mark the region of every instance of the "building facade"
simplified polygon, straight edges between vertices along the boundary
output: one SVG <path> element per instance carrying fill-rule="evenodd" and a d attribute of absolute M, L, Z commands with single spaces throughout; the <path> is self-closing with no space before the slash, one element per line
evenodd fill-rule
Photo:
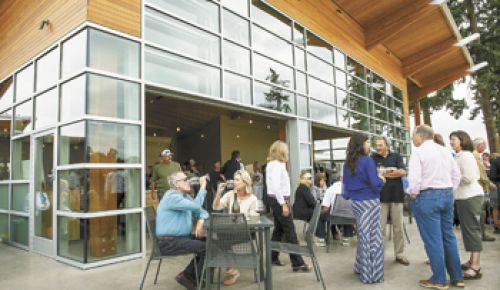
<path fill-rule="evenodd" d="M 146 232 L 141 208 L 146 205 L 145 168 L 156 160 L 148 154 L 149 140 L 158 136 L 162 126 L 175 128 L 178 134 L 204 110 L 222 110 L 229 118 L 218 117 L 215 127 L 218 132 L 214 160 L 226 157 L 226 151 L 217 149 L 230 142 L 238 143 L 222 136 L 224 124 L 245 115 L 252 126 L 260 117 L 270 122 L 261 130 L 276 128 L 275 134 L 256 145 L 265 151 L 273 138 L 285 140 L 291 146 L 289 169 L 295 183 L 300 170 L 312 170 L 315 161 L 330 165 L 342 163 L 346 138 L 355 131 L 389 136 L 392 148 L 407 158 L 410 153 L 408 90 L 424 90 L 425 86 L 414 89 L 407 81 L 401 61 L 399 71 L 394 69 L 390 53 L 357 48 L 355 44 L 347 45 L 349 38 L 356 39 L 355 33 L 342 42 L 331 41 L 336 37 L 327 30 L 329 23 L 320 30 L 315 22 L 329 17 L 318 12 L 321 7 L 331 9 L 337 18 L 339 6 L 321 1 L 301 7 L 300 1 L 272 1 L 240 0 L 223 1 L 189 0 L 184 1 L 162 0 L 124 1 L 118 8 L 106 1 L 89 1 L 88 6 L 73 0 L 67 2 L 61 13 L 49 9 L 58 1 L 44 1 L 49 27 L 56 34 L 30 52 L 18 51 L 25 58 L 20 65 L 14 61 L 15 51 L 0 51 L 0 115 L 2 127 L 0 159 L 0 237 L 12 245 L 49 256 L 81 268 L 86 268 L 144 256 Z M 59 30 L 57 14 L 85 9 L 80 20 L 77 12 L 65 29 Z M 208 139 L 205 133 L 195 132 L 168 144 L 182 150 L 186 138 Z M 192 116 L 182 118 L 168 105 L 161 107 L 159 100 L 171 100 Z M 7 1 L 0 13 L 15 13 L 15 1 Z M 29 42 L 39 37 L 34 35 L 25 39 Z"/>

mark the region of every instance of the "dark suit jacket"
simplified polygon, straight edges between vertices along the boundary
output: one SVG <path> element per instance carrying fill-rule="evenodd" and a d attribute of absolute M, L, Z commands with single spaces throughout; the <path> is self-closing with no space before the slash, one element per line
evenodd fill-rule
<path fill-rule="evenodd" d="M 302 220 L 307 222 L 311 219 L 314 209 L 316 202 L 316 200 L 311 192 L 310 188 L 302 184 L 300 184 L 297 189 L 295 193 L 295 200 L 293 206 L 293 217 L 296 219 Z"/>

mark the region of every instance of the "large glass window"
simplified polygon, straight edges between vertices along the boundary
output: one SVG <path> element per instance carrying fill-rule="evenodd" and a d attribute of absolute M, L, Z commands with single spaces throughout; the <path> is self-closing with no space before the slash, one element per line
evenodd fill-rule
<path fill-rule="evenodd" d="M 86 163 L 85 157 L 85 122 L 81 121 L 73 124 L 60 127 L 59 132 L 59 165 L 82 163 Z"/>
<path fill-rule="evenodd" d="M 9 239 L 9 223 L 8 218 L 9 218 L 7 214 L 0 214 L 0 240 L 3 241 L 8 241 Z"/>
<path fill-rule="evenodd" d="M 205 0 L 181 0 L 183 1 L 175 0 L 146 0 L 146 4 L 151 4 L 178 17 L 185 19 L 207 29 L 218 32 L 219 30 L 219 18 L 218 11 L 219 13 L 218 5 Z"/>
<path fill-rule="evenodd" d="M 292 45 L 280 38 L 256 26 L 253 26 L 253 47 L 258 51 L 263 53 L 263 54 L 278 60 L 287 64 L 293 65 Z"/>
<path fill-rule="evenodd" d="M 334 51 L 334 60 L 335 66 L 336 66 L 344 70 L 345 68 L 346 63 L 345 56 L 343 53 L 336 49 Z"/>
<path fill-rule="evenodd" d="M 342 89 L 347 89 L 347 84 L 346 73 L 340 70 L 336 69 L 335 70 L 335 82 L 336 86 Z"/>
<path fill-rule="evenodd" d="M 25 68 L 21 71 L 17 73 L 16 77 L 16 81 L 15 88 L 16 86 L 15 95 L 15 101 L 18 102 L 26 99 L 32 96 L 34 89 L 34 68 L 32 64 Z"/>
<path fill-rule="evenodd" d="M 9 203 L 9 192 L 10 194 L 9 188 L 9 184 L 1 184 L 0 187 L 0 209 L 8 210 L 10 208 Z"/>
<path fill-rule="evenodd" d="M 334 104 L 335 100 L 335 94 L 334 87 L 331 85 L 327 84 L 312 77 L 308 77 L 309 91 L 309 96 L 316 99 L 326 102 L 330 104 Z M 311 114 L 311 116 L 315 116 L 313 115 Z"/>
<path fill-rule="evenodd" d="M 11 223 L 10 230 L 11 230 L 10 237 L 12 242 L 26 246 L 26 247 L 29 246 L 29 221 L 27 217 L 17 216 L 12 214 L 10 219 Z"/>
<path fill-rule="evenodd" d="M 169 86 L 185 90 L 204 94 L 216 97 L 220 97 L 220 70 L 216 68 L 211 67 L 163 52 L 156 49 L 147 48 L 145 58 L 145 77 L 147 81 Z"/>
<path fill-rule="evenodd" d="M 224 5 L 223 6 L 227 7 L 232 10 L 244 16 L 247 16 L 248 18 L 248 0 L 223 0 L 220 2 Z"/>
<path fill-rule="evenodd" d="M 12 104 L 13 100 L 13 96 L 14 92 L 13 87 L 14 87 L 13 82 L 13 77 L 9 77 L 1 83 L 0 84 L 0 110 Z"/>
<path fill-rule="evenodd" d="M 295 64 L 298 69 L 304 70 L 306 69 L 305 60 L 305 52 L 303 49 L 296 47 L 295 48 Z"/>
<path fill-rule="evenodd" d="M 401 101 L 402 103 L 403 99 L 403 94 L 402 90 L 401 90 L 398 88 L 394 86 L 393 85 L 391 90 L 395 99 Z"/>
<path fill-rule="evenodd" d="M 12 141 L 12 180 L 30 180 L 30 175 L 29 171 L 30 167 L 30 137 L 22 137 L 24 138 L 17 139 Z"/>
<path fill-rule="evenodd" d="M 67 77 L 82 70 L 86 66 L 87 56 L 86 50 L 87 46 L 87 30 L 83 30 L 68 40 L 62 43 L 62 57 L 61 74 L 63 78 Z"/>
<path fill-rule="evenodd" d="M 250 51 L 247 49 L 233 43 L 225 41 L 224 44 L 224 49 L 223 64 L 226 68 L 248 75 L 250 74 Z"/>
<path fill-rule="evenodd" d="M 249 45 L 249 22 L 242 18 L 229 11 L 224 10 L 223 15 L 223 34 L 225 38 L 230 39 L 236 42 L 240 43 L 244 45 Z M 232 0 L 227 2 L 233 2 Z"/>
<path fill-rule="evenodd" d="M 46 54 L 36 61 L 36 91 L 39 92 L 56 84 L 59 78 L 59 61 L 60 57 L 59 54 L 59 50 L 60 49 L 56 48 Z"/>
<path fill-rule="evenodd" d="M 92 74 L 88 74 L 88 79 L 88 114 L 100 116 L 121 118 L 124 119 L 139 120 L 141 107 L 140 104 L 140 84 Z"/>
<path fill-rule="evenodd" d="M 146 9 L 145 32 L 145 39 L 177 52 L 193 57 L 217 64 L 220 64 L 220 42 L 219 37 L 182 22 L 164 14 L 158 12 L 151 9 Z"/>
<path fill-rule="evenodd" d="M 369 102 L 365 99 L 361 97 L 351 94 L 349 96 L 349 108 L 353 111 L 355 111 L 360 112 L 365 114 L 369 114 L 368 103 Z"/>
<path fill-rule="evenodd" d="M 346 110 L 339 108 L 338 109 L 338 124 L 339 126 L 344 128 L 348 128 L 349 124 L 349 112 Z"/>
<path fill-rule="evenodd" d="M 58 232 L 57 251 L 57 255 L 66 258 L 77 261 L 83 263 L 85 262 L 84 251 L 85 224 L 88 220 L 82 219 L 62 216 L 58 216 L 57 220 L 58 224 Z"/>
<path fill-rule="evenodd" d="M 268 5 L 259 0 L 252 0 L 252 7 L 251 12 L 253 21 L 268 29 L 274 33 L 288 40 L 292 39 L 291 38 L 291 20 L 279 13 Z"/>
<path fill-rule="evenodd" d="M 337 88 L 336 91 L 336 102 L 337 106 L 345 107 L 349 107 L 348 106 L 347 92 L 341 89 Z"/>
<path fill-rule="evenodd" d="M 377 90 L 385 91 L 385 80 L 381 77 L 374 73 L 372 73 L 371 84 L 374 88 L 379 89 Z"/>
<path fill-rule="evenodd" d="M 347 57 L 347 72 L 352 75 L 356 76 L 364 80 L 365 78 L 366 80 L 366 74 L 364 66 L 358 62 L 353 59 L 349 57 Z"/>
<path fill-rule="evenodd" d="M 367 93 L 367 87 L 365 82 L 360 79 L 356 77 L 354 77 L 348 74 L 347 77 L 347 90 L 348 90 L 361 96 L 369 97 Z"/>
<path fill-rule="evenodd" d="M 304 28 L 300 25 L 296 23 L 294 23 L 293 36 L 293 42 L 298 45 L 301 46 L 305 46 L 306 41 L 305 36 L 305 32 Z"/>
<path fill-rule="evenodd" d="M 54 126 L 57 122 L 58 95 L 57 89 L 55 88 L 36 97 L 35 100 L 35 120 L 34 125 L 36 130 L 37 129 L 49 126 Z"/>
<path fill-rule="evenodd" d="M 302 117 L 308 117 L 308 101 L 307 97 L 302 96 L 298 95 L 297 98 L 297 114 Z"/>
<path fill-rule="evenodd" d="M 14 135 L 26 133 L 32 130 L 32 114 L 33 112 L 32 101 L 28 101 L 24 103 L 19 105 L 14 108 Z"/>
<path fill-rule="evenodd" d="M 387 107 L 387 99 L 386 95 L 382 92 L 376 89 L 373 89 L 372 87 L 372 98 L 375 103 L 385 107 L 386 105 Z"/>
<path fill-rule="evenodd" d="M 255 53 L 254 52 L 253 58 L 254 70 L 253 70 L 255 78 L 261 79 L 286 88 L 293 88 L 294 84 L 293 69 Z"/>
<path fill-rule="evenodd" d="M 137 78 L 139 77 L 140 69 L 140 44 L 133 41 L 93 29 L 90 29 L 90 39 L 89 66 L 93 68 Z"/>
<path fill-rule="evenodd" d="M 238 102 L 247 104 L 251 104 L 251 83 L 250 79 L 234 74 L 227 72 L 226 71 L 224 79 L 224 98 L 230 100 Z"/>
<path fill-rule="evenodd" d="M 306 78 L 307 80 L 306 74 L 298 71 L 296 73 L 296 90 L 300 93 L 307 94 L 307 83 Z"/>
<path fill-rule="evenodd" d="M 350 115 L 350 124 L 351 128 L 363 131 L 369 131 L 369 117 L 364 115 L 358 114 L 351 112 Z"/>
<path fill-rule="evenodd" d="M 12 114 L 12 110 L 8 110 L 0 114 L 0 180 L 8 180 L 9 176 L 11 163 L 10 162 L 10 146 L 11 134 Z"/>
<path fill-rule="evenodd" d="M 61 85 L 60 108 L 60 121 L 67 121 L 81 117 L 85 114 L 85 103 L 86 81 L 87 79 L 85 74 L 84 74 Z"/>
<path fill-rule="evenodd" d="M 22 212 L 29 212 L 29 184 L 13 184 L 12 187 L 12 210 Z"/>
<path fill-rule="evenodd" d="M 257 106 L 281 112 L 293 114 L 295 111 L 295 107 L 294 94 L 279 87 L 271 86 L 256 82 L 255 84 L 254 105 Z"/>
<path fill-rule="evenodd" d="M 320 102 L 318 102 L 314 100 L 310 100 L 310 116 L 316 121 L 331 125 L 336 125 L 336 111 L 334 106 L 330 106 Z"/>
<path fill-rule="evenodd" d="M 332 50 L 332 46 L 317 36 L 312 33 L 308 31 L 307 36 L 307 50 L 313 53 L 329 63 L 333 62 Z"/>
<path fill-rule="evenodd" d="M 310 54 L 307 55 L 308 71 L 309 73 L 325 81 L 333 84 L 334 80 L 334 70 L 332 65 L 325 62 Z"/>

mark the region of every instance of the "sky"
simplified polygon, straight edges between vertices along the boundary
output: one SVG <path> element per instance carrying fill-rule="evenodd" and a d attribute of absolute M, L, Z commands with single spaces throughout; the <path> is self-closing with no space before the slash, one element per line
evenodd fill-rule
<path fill-rule="evenodd" d="M 473 107 L 472 93 L 469 87 L 470 85 L 470 78 L 467 78 L 466 82 L 456 85 L 453 94 L 454 99 L 461 99 L 465 98 L 469 106 L 469 109 L 465 110 L 463 115 L 457 120 L 452 117 L 445 109 L 434 112 L 431 117 L 432 126 L 436 133 L 441 133 L 448 148 L 452 149 L 449 144 L 448 137 L 451 132 L 457 130 L 465 130 L 471 137 L 473 139 L 477 137 L 482 137 L 487 141 L 487 136 L 483 120 L 482 112 L 473 120 L 469 120 L 470 112 L 470 108 Z M 414 127 L 414 118 L 412 115 L 410 119 L 412 130 Z"/>

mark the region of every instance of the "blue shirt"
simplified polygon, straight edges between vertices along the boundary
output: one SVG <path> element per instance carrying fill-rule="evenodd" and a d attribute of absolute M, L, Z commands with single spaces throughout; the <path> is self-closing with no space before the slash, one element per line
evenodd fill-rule
<path fill-rule="evenodd" d="M 200 189 L 195 199 L 193 199 L 190 195 L 171 189 L 169 189 L 161 200 L 157 210 L 156 232 L 157 236 L 179 237 L 180 236 L 189 236 L 192 231 L 192 217 L 194 216 L 203 219 L 207 219 L 209 216 L 208 212 L 201 207 L 207 193 L 206 189 Z"/>
<path fill-rule="evenodd" d="M 356 170 L 352 176 L 346 163 L 344 166 L 343 171 L 343 180 L 344 188 L 343 197 L 347 199 L 358 200 L 365 200 L 380 199 L 380 195 L 383 185 L 383 181 L 378 176 L 375 162 L 370 157 L 363 155 L 358 160 Z"/>

